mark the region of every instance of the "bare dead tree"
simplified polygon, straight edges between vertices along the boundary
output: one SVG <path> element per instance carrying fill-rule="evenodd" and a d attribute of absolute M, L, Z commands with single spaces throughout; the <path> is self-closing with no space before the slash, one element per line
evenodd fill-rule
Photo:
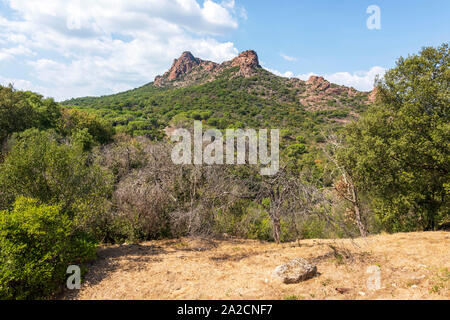
<path fill-rule="evenodd" d="M 326 137 L 327 146 L 330 148 L 323 147 L 323 151 L 339 172 L 340 176 L 339 180 L 335 181 L 334 188 L 338 196 L 348 202 L 352 206 L 356 224 L 362 237 L 367 237 L 367 228 L 363 222 L 361 206 L 358 194 L 358 189 L 352 178 L 351 170 L 340 163 L 336 155 L 339 149 L 343 147 L 342 141 L 334 134 L 331 134 Z"/>
<path fill-rule="evenodd" d="M 299 188 L 299 181 L 296 177 L 289 174 L 288 170 L 286 170 L 286 166 L 282 166 L 276 175 L 262 177 L 256 198 L 268 212 L 273 224 L 273 236 L 276 243 L 280 243 L 281 239 L 281 219 L 283 215 L 286 215 L 294 210 L 295 202 Z"/>

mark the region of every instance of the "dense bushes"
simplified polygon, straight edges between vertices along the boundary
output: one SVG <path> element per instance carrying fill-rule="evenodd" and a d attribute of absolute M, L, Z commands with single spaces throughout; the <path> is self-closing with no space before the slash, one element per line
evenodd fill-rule
<path fill-rule="evenodd" d="M 62 210 L 67 213 L 73 218 L 80 213 L 80 208 L 89 208 L 94 212 L 107 197 L 109 184 L 107 182 L 108 177 L 97 165 L 89 164 L 90 160 L 88 154 L 78 147 L 73 145 L 58 142 L 58 137 L 54 131 L 39 131 L 35 129 L 30 129 L 13 137 L 10 142 L 12 146 L 5 161 L 0 164 L 0 209 L 8 209 L 17 197 L 22 196 L 34 198 L 49 204 L 60 205 Z M 82 214 L 91 215 L 95 212 L 86 213 Z"/>
<path fill-rule="evenodd" d="M 22 131 L 31 128 L 37 128 L 42 129 L 55 128 L 60 117 L 60 107 L 51 99 L 44 99 L 39 95 L 31 92 L 17 91 L 10 87 L 6 87 L 0 86 L 0 147 L 7 137 L 13 133 Z"/>
<path fill-rule="evenodd" d="M 114 129 L 110 123 L 94 115 L 83 112 L 77 110 L 67 109 L 62 109 L 62 118 L 60 123 L 59 128 L 62 134 L 66 136 L 71 136 L 82 130 L 87 130 L 87 131 L 95 142 L 99 144 L 104 144 L 110 142 L 114 134 Z"/>
<path fill-rule="evenodd" d="M 13 209 L 0 212 L 0 299 L 25 299 L 44 298 L 49 296 L 64 282 L 67 267 L 72 264 L 78 265 L 95 256 L 95 243 L 74 227 L 69 216 L 63 213 L 60 206 L 40 205 L 39 201 L 28 198 L 19 197 L 13 205 Z"/>
<path fill-rule="evenodd" d="M 108 174 L 94 164 L 90 156 L 78 142 L 71 143 L 70 139 L 61 137 L 54 130 L 44 131 L 31 129 L 14 134 L 5 148 L 6 159 L 0 164 L 0 211 L 0 240 L 0 298 L 28 299 L 48 297 L 65 280 L 65 271 L 70 263 L 79 264 L 93 256 L 97 236 L 102 228 L 103 213 L 108 209 L 108 200 L 111 185 Z"/>

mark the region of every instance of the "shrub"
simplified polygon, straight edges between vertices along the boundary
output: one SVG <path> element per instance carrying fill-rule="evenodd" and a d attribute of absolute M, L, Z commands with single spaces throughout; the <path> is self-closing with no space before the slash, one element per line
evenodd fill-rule
<path fill-rule="evenodd" d="M 63 135 L 69 136 L 73 134 L 79 130 L 87 129 L 89 133 L 92 137 L 94 141 L 100 144 L 105 144 L 110 142 L 114 134 L 114 129 L 111 124 L 103 119 L 92 114 L 87 113 L 82 111 L 71 109 L 62 109 L 62 118 L 59 129 Z"/>
<path fill-rule="evenodd" d="M 30 198 L 20 197 L 15 202 L 12 210 L 0 212 L 0 299 L 36 299 L 49 297 L 65 280 L 67 267 L 72 264 L 80 264 L 95 256 L 95 243 L 82 234 L 75 231 L 68 216 L 62 213 L 59 206 L 39 205 L 38 201 Z"/>
<path fill-rule="evenodd" d="M 0 145 L 9 136 L 14 133 L 22 131 L 33 127 L 41 129 L 56 128 L 58 122 L 61 117 L 59 106 L 51 99 L 45 99 L 41 96 L 31 92 L 17 91 L 12 87 L 6 87 L 0 86 Z"/>
<path fill-rule="evenodd" d="M 1 192 L 0 203 L 0 209 L 8 209 L 18 196 L 23 196 L 37 199 L 48 204 L 61 204 L 63 212 L 70 213 L 71 218 L 79 213 L 77 209 L 85 203 L 91 208 L 96 208 L 98 203 L 102 206 L 108 194 L 110 186 L 108 175 L 96 165 L 91 164 L 88 155 L 78 147 L 58 143 L 56 134 L 49 132 L 42 132 L 35 129 L 30 129 L 13 137 L 12 147 L 4 162 L 0 164 L 0 188 Z"/>

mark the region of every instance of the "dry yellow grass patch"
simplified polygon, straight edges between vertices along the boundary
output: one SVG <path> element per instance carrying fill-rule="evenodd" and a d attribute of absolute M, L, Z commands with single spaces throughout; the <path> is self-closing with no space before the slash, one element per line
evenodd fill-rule
<path fill-rule="evenodd" d="M 450 299 L 450 232 L 429 232 L 373 236 L 365 239 L 319 240 L 304 240 L 299 243 L 277 244 L 246 240 L 226 240 L 222 241 L 194 239 L 186 239 L 148 242 L 138 245 L 128 245 L 103 247 L 99 251 L 99 259 L 91 266 L 80 291 L 67 291 L 62 299 Z M 272 281 L 271 274 L 275 267 L 297 257 L 302 257 L 317 265 L 319 275 L 305 282 L 287 285 Z M 381 270 L 381 288 L 377 290 L 368 290 L 366 282 L 370 275 L 365 272 L 369 266 L 378 266 Z"/>

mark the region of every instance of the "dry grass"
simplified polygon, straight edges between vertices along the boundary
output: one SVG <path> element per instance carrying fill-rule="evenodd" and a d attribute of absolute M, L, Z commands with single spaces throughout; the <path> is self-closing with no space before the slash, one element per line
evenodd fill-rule
<path fill-rule="evenodd" d="M 229 240 L 219 241 L 195 239 L 184 239 L 168 241 L 154 241 L 137 245 L 128 245 L 104 247 L 99 250 L 99 258 L 90 268 L 81 290 L 66 292 L 62 299 L 450 299 L 450 232 L 428 232 L 374 236 L 366 239 L 344 240 L 306 240 L 299 242 L 279 245 L 249 240 Z M 271 273 L 276 266 L 287 262 L 296 257 L 302 257 L 316 263 L 319 275 L 303 283 L 286 285 L 271 280 Z M 365 270 L 373 264 L 381 268 L 381 289 L 374 291 L 367 290 L 366 283 L 369 276 Z"/>

